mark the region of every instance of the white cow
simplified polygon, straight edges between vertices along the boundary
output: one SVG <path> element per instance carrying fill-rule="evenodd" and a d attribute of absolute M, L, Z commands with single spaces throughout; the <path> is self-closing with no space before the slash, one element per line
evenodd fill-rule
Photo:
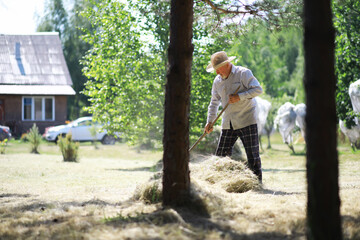
<path fill-rule="evenodd" d="M 306 109 L 306 105 L 303 103 L 300 104 L 297 104 L 294 109 L 294 110 L 296 114 L 296 122 L 295 120 L 296 125 L 300 128 L 301 132 L 302 135 L 305 140 L 305 123 Z"/>
<path fill-rule="evenodd" d="M 255 97 L 256 105 L 255 111 L 258 130 L 259 136 L 261 135 L 264 129 L 269 112 L 271 108 L 271 103 L 268 101 L 259 97 Z"/>
<path fill-rule="evenodd" d="M 360 125 L 357 118 L 355 119 L 357 123 L 357 124 L 351 128 L 350 129 L 346 127 L 344 122 L 341 119 L 339 123 L 341 131 L 343 132 L 345 136 L 347 136 L 350 142 L 353 149 L 358 148 L 360 148 Z"/>
<path fill-rule="evenodd" d="M 360 121 L 356 116 L 354 120 L 354 121 L 356 125 L 351 128 L 350 129 L 346 127 L 344 122 L 341 119 L 339 123 L 341 131 L 347 136 L 353 148 L 360 148 Z M 349 93 L 352 105 L 354 112 L 359 113 L 360 113 L 360 80 L 357 80 L 357 81 L 349 85 Z"/>
<path fill-rule="evenodd" d="M 351 100 L 352 105 L 355 112 L 360 113 L 360 79 L 355 82 L 351 84 L 350 85 L 349 89 L 349 93 Z"/>
<path fill-rule="evenodd" d="M 289 102 L 287 102 L 281 106 L 277 111 L 277 115 L 274 121 L 275 126 L 279 131 L 283 139 L 283 142 L 287 144 L 292 151 L 295 152 L 293 148 L 292 141 L 293 143 L 292 133 L 295 126 L 296 118 L 295 106 Z"/>

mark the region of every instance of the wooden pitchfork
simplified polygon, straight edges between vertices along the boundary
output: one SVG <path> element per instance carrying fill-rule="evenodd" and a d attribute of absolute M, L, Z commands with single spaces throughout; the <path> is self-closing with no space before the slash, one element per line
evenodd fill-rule
<path fill-rule="evenodd" d="M 229 102 L 228 102 L 218 115 L 215 120 L 211 124 L 209 129 L 211 129 L 219 118 L 223 113 L 225 111 L 229 104 Z M 201 136 L 194 144 L 189 150 L 189 152 L 198 145 L 198 144 L 207 134 L 207 133 L 205 130 L 204 132 Z M 239 90 L 241 86 L 241 85 L 235 90 L 234 94 L 236 94 Z"/>

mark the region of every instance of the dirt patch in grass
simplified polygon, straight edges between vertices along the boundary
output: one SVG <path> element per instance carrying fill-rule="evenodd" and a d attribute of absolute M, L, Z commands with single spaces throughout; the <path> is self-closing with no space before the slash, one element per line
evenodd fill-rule
<path fill-rule="evenodd" d="M 108 146 L 96 150 L 90 145 L 81 146 L 80 163 L 63 163 L 60 153 L 56 153 L 55 145 L 49 145 L 46 150 L 49 154 L 10 153 L 0 156 L 0 239 L 305 239 L 306 183 L 305 155 L 291 155 L 286 145 L 276 141 L 272 143 L 273 149 L 264 151 L 261 156 L 263 165 L 263 184 L 262 188 L 254 187 L 240 193 L 227 191 L 226 183 L 235 180 L 244 169 L 238 162 L 226 161 L 209 156 L 192 156 L 190 167 L 191 172 L 192 190 L 207 205 L 209 216 L 201 215 L 185 209 L 165 209 L 159 202 L 151 204 L 142 200 L 133 200 L 135 190 L 150 181 L 156 173 L 156 166 L 162 154 L 158 152 L 138 151 L 122 145 Z M 359 239 L 360 213 L 360 180 L 359 176 L 360 166 L 360 153 L 353 153 L 348 146 L 339 146 L 340 168 L 341 210 L 343 225 L 344 239 Z M 304 150 L 304 145 L 295 145 L 295 150 Z M 220 171 L 225 169 L 228 175 Z"/>

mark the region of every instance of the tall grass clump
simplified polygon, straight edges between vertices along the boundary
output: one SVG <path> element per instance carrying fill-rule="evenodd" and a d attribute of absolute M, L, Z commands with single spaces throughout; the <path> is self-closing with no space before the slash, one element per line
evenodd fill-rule
<path fill-rule="evenodd" d="M 32 127 L 29 131 L 29 132 L 26 136 L 26 138 L 29 142 L 31 146 L 31 153 L 39 154 L 38 148 L 41 142 L 42 138 L 41 133 L 40 135 L 39 130 L 35 123 L 34 123 Z"/>
<path fill-rule="evenodd" d="M 4 139 L 3 141 L 0 141 L 0 154 L 5 154 L 5 152 L 7 145 L 8 139 Z"/>
<path fill-rule="evenodd" d="M 99 131 L 99 127 L 97 125 L 93 124 L 90 128 L 89 130 L 93 140 L 92 139 L 92 143 L 95 149 L 98 149 L 99 148 L 97 143 L 97 139 L 96 136 Z"/>
<path fill-rule="evenodd" d="M 162 201 L 162 187 L 160 179 L 155 179 L 157 180 L 152 180 L 148 182 L 138 186 L 135 191 L 135 193 L 133 197 L 134 200 L 139 200 L 143 201 L 148 204 L 154 204 Z"/>
<path fill-rule="evenodd" d="M 64 162 L 78 162 L 78 155 L 79 143 L 77 142 L 72 141 L 72 137 L 71 133 L 67 133 L 64 139 L 62 136 L 59 136 L 58 144 L 62 154 Z"/>

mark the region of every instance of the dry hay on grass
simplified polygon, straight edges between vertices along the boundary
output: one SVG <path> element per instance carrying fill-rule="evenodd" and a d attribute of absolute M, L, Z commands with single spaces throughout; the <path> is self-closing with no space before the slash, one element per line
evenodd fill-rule
<path fill-rule="evenodd" d="M 139 200 L 144 201 L 144 202 L 149 204 L 156 203 L 160 202 L 162 199 L 162 187 L 161 180 L 159 179 L 150 179 L 149 181 L 138 186 L 137 187 L 134 194 L 132 198 L 135 200 Z"/>
<path fill-rule="evenodd" d="M 258 180 L 251 170 L 246 167 L 242 162 L 233 160 L 228 157 L 207 156 L 198 156 L 198 159 L 192 159 L 193 163 L 190 164 L 191 174 L 192 174 L 191 179 L 192 183 L 203 182 L 200 184 L 191 184 L 192 194 L 193 198 L 201 197 L 209 198 L 206 192 L 207 188 L 211 189 L 218 188 L 220 191 L 223 190 L 230 193 L 243 193 L 255 189 L 259 189 L 260 185 Z M 162 177 L 162 173 L 158 172 L 147 182 L 138 186 L 133 197 L 134 200 L 141 200 L 147 203 L 157 203 L 161 201 L 162 189 L 161 179 Z M 205 182 L 207 186 L 202 185 Z M 195 193 L 197 193 L 197 197 L 195 197 Z"/>
<path fill-rule="evenodd" d="M 241 193 L 249 191 L 253 189 L 259 189 L 260 186 L 257 178 L 250 169 L 245 166 L 242 162 L 233 160 L 228 157 L 223 157 L 211 156 L 207 157 L 196 164 L 193 164 L 192 171 L 195 179 L 204 180 L 214 186 L 223 189 L 227 192 Z"/>

